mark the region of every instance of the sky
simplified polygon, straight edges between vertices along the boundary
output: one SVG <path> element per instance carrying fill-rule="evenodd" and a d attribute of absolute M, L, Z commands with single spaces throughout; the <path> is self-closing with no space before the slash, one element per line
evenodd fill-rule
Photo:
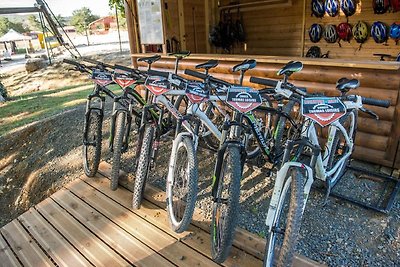
<path fill-rule="evenodd" d="M 108 0 L 45 0 L 55 15 L 61 14 L 63 16 L 71 16 L 73 10 L 79 9 L 83 7 L 87 7 L 91 10 L 93 14 L 97 15 L 102 16 L 108 15 L 111 11 L 108 4 Z M 37 2 L 34 0 L 0 0 L 0 8 L 7 7 L 31 7 Z"/>

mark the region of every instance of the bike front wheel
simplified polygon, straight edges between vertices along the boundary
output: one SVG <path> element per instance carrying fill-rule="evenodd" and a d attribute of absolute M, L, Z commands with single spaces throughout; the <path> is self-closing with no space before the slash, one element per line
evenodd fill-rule
<path fill-rule="evenodd" d="M 145 127 L 140 154 L 136 171 L 136 177 L 135 177 L 133 194 L 132 205 L 133 209 L 139 209 L 142 201 L 145 187 L 145 183 L 147 178 L 150 166 L 151 154 L 153 143 L 155 131 L 155 127 L 153 125 L 147 124 Z M 141 140 L 138 141 L 141 142 Z"/>
<path fill-rule="evenodd" d="M 121 158 L 126 127 L 126 113 L 124 112 L 118 112 L 116 118 L 115 130 L 115 134 L 113 148 L 113 155 L 111 175 L 111 182 L 110 186 L 111 190 L 116 190 L 118 186 L 119 174 L 121 163 Z"/>
<path fill-rule="evenodd" d="M 100 161 L 101 156 L 102 136 L 102 118 L 98 111 L 90 110 L 87 117 L 85 133 L 83 145 L 83 160 L 84 170 L 85 174 L 89 177 L 93 177 L 97 173 Z"/>
<path fill-rule="evenodd" d="M 268 267 L 273 266 L 277 266 L 281 267 L 292 266 L 292 263 L 298 239 L 303 211 L 303 207 L 304 201 L 303 192 L 304 176 L 298 168 L 289 168 L 287 174 L 283 189 L 276 209 L 272 227 L 270 228 L 266 246 L 264 260 L 264 266 Z"/>
<path fill-rule="evenodd" d="M 212 257 L 215 262 L 220 263 L 225 261 L 229 253 L 233 240 L 236 226 L 238 219 L 239 202 L 240 194 L 241 168 L 241 164 L 240 149 L 236 146 L 228 146 L 225 152 L 220 177 L 217 187 L 216 195 L 213 201 L 212 219 L 211 230 Z"/>
<path fill-rule="evenodd" d="M 172 151 L 171 159 L 174 163 L 173 177 L 172 182 L 167 181 L 167 186 L 166 190 L 167 196 L 167 210 L 171 227 L 175 232 L 180 233 L 186 230 L 191 221 L 197 196 L 198 172 L 197 165 L 197 159 L 192 139 L 184 135 L 178 145 L 176 151 Z"/>

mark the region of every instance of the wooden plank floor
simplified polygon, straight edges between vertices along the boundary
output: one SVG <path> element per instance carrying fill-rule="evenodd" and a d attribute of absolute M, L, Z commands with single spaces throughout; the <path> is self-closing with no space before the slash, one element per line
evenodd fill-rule
<path fill-rule="evenodd" d="M 72 182 L 65 187 L 0 229 L 0 266 L 143 266 L 219 266 L 210 259 L 210 251 L 209 222 L 202 219 L 199 212 L 195 212 L 192 225 L 186 232 L 178 234 L 170 230 L 164 202 L 165 193 L 151 186 L 146 188 L 145 197 L 141 209 L 133 211 L 131 207 L 131 192 L 122 187 L 115 191 L 109 190 L 109 180 L 100 174 L 93 178 L 82 177 Z M 230 257 L 221 266 L 262 266 L 262 255 L 265 243 L 262 239 L 243 230 L 238 228 Z M 316 266 L 319 265 L 302 257 L 297 257 L 294 266 Z M 102 163 L 100 171 L 104 176 L 109 173 L 109 165 Z M 124 185 L 124 178 L 120 181 Z"/>

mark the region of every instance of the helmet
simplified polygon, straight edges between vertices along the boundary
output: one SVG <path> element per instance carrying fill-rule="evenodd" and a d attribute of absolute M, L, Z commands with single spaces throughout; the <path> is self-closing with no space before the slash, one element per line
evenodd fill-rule
<path fill-rule="evenodd" d="M 315 43 L 319 42 L 322 37 L 322 32 L 323 30 L 321 25 L 319 24 L 312 24 L 309 30 L 309 34 L 310 40 L 314 43 Z"/>
<path fill-rule="evenodd" d="M 390 26 L 390 30 L 389 34 L 390 38 L 394 39 L 396 42 L 397 43 L 400 39 L 400 22 L 396 22 L 394 23 Z"/>
<path fill-rule="evenodd" d="M 322 0 L 312 0 L 311 4 L 312 14 L 313 15 L 319 18 L 321 18 L 323 17 L 325 12 L 324 5 L 324 1 Z"/>
<path fill-rule="evenodd" d="M 337 30 L 339 38 L 340 39 L 344 41 L 350 41 L 352 34 L 352 32 L 350 24 L 346 23 L 341 23 L 337 26 Z"/>
<path fill-rule="evenodd" d="M 373 0 L 373 5 L 374 13 L 377 14 L 385 14 L 389 7 L 389 0 Z"/>
<path fill-rule="evenodd" d="M 324 39 L 329 43 L 335 43 L 337 40 L 338 39 L 338 35 L 337 30 L 335 25 L 329 24 L 325 27 L 324 32 Z"/>
<path fill-rule="evenodd" d="M 400 0 L 392 0 L 390 1 L 392 12 L 395 12 L 400 11 Z"/>
<path fill-rule="evenodd" d="M 332 17 L 335 17 L 338 13 L 339 9 L 339 5 L 338 0 L 326 0 L 325 3 L 325 10 L 328 15 Z"/>
<path fill-rule="evenodd" d="M 341 0 L 340 3 L 340 5 L 341 9 L 346 16 L 347 17 L 351 16 L 355 13 L 356 9 L 356 5 L 354 1 L 355 0 Z"/>
<path fill-rule="evenodd" d="M 313 47 L 310 47 L 306 54 L 306 57 L 315 58 L 320 58 L 321 56 L 321 51 L 320 47 L 316 46 L 311 46 Z"/>
<path fill-rule="evenodd" d="M 352 31 L 354 39 L 358 42 L 356 43 L 364 43 L 368 37 L 368 28 L 365 22 L 362 21 L 358 21 L 353 27 Z"/>
<path fill-rule="evenodd" d="M 382 43 L 388 40 L 387 28 L 385 24 L 379 21 L 377 21 L 373 23 L 371 29 L 371 35 L 374 39 L 376 43 Z"/>

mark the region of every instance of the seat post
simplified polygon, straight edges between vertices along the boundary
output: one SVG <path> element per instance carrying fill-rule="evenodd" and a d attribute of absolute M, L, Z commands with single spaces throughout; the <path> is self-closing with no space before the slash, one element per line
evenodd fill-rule
<path fill-rule="evenodd" d="M 178 65 L 181 58 L 182 60 L 182 57 L 178 56 L 177 55 L 175 62 L 174 74 L 177 74 L 178 69 Z"/>
<path fill-rule="evenodd" d="M 243 80 L 245 72 L 245 70 L 240 70 L 240 78 L 239 83 L 242 87 L 243 83 Z"/>

